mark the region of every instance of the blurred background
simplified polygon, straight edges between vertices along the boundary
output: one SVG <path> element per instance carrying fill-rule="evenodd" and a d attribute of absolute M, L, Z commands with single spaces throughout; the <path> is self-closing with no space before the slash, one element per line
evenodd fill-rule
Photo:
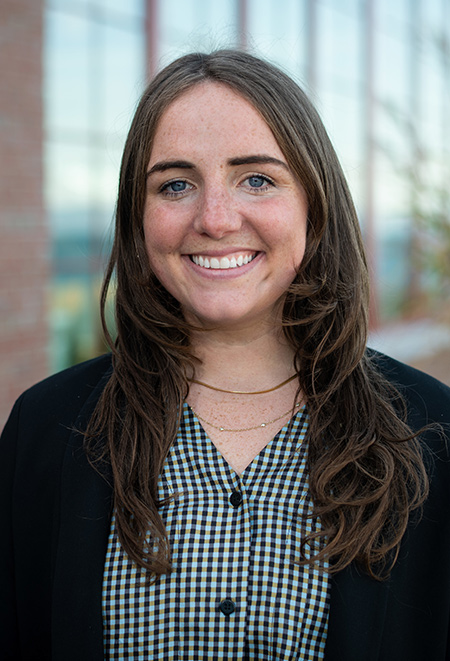
<path fill-rule="evenodd" d="M 131 116 L 146 82 L 157 70 L 184 52 L 237 46 L 266 57 L 284 69 L 304 87 L 317 106 L 341 160 L 355 200 L 368 252 L 372 276 L 371 344 L 450 383 L 450 0 L 0 0 L 0 427 L 17 395 L 26 387 L 49 374 L 104 351 L 98 312 L 99 287 L 110 244 L 120 157 Z"/>

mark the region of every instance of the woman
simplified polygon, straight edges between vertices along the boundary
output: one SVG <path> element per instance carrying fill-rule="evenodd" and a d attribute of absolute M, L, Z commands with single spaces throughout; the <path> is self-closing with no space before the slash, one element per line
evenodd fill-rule
<path fill-rule="evenodd" d="M 2 540 L 2 589 L 1 648 L 8 658 L 96 659 L 109 658 L 252 659 L 445 660 L 450 607 L 450 550 L 448 457 L 445 444 L 450 407 L 450 390 L 430 377 L 366 349 L 368 293 L 366 264 L 355 211 L 339 164 L 321 122 L 304 93 L 281 71 L 250 55 L 233 51 L 183 56 L 157 75 L 145 92 L 133 120 L 122 160 L 114 244 L 102 298 L 102 307 L 115 272 L 117 337 L 111 354 L 60 373 L 27 391 L 16 405 L 4 433 L 1 449 L 2 529 L 12 533 Z"/>

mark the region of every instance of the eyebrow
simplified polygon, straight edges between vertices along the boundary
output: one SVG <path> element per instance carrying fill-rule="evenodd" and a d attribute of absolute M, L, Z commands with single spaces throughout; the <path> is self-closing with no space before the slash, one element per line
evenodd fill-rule
<path fill-rule="evenodd" d="M 264 154 L 260 155 L 251 155 L 230 159 L 227 163 L 232 166 L 236 166 L 250 164 L 267 164 L 265 163 L 273 164 L 281 166 L 287 170 L 289 170 L 288 165 L 283 161 L 274 157 L 267 155 Z"/>
<path fill-rule="evenodd" d="M 229 159 L 227 163 L 231 166 L 237 166 L 251 164 L 265 164 L 269 163 L 281 166 L 285 169 L 290 170 L 286 163 L 279 159 L 263 154 L 259 155 L 250 155 Z M 152 166 L 147 173 L 147 177 L 156 172 L 163 172 L 170 169 L 195 169 L 195 165 L 190 162 L 182 160 L 175 160 L 171 161 L 161 161 Z"/>
<path fill-rule="evenodd" d="M 157 162 L 147 173 L 147 177 L 156 172 L 163 172 L 170 169 L 194 169 L 195 165 L 187 161 L 179 160 L 175 160 L 173 161 L 165 161 Z"/>

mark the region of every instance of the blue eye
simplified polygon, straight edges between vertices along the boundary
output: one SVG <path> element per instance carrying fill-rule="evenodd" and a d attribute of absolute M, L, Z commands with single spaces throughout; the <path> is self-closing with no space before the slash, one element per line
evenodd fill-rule
<path fill-rule="evenodd" d="M 187 187 L 187 182 L 180 180 L 179 180 L 168 183 L 164 190 L 168 190 L 172 192 L 183 192 Z"/>
<path fill-rule="evenodd" d="M 268 183 L 266 178 L 262 176 L 256 176 L 256 175 L 248 178 L 248 180 L 250 187 L 254 188 L 258 188 L 262 187 Z"/>
<path fill-rule="evenodd" d="M 194 187 L 189 182 L 182 180 L 175 180 L 165 183 L 160 189 L 160 193 L 165 196 L 174 198 L 179 197 L 183 197 L 186 192 L 190 191 Z"/>

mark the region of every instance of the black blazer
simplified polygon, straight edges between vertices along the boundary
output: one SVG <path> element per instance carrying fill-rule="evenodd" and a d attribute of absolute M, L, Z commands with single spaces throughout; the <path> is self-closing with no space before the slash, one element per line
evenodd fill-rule
<path fill-rule="evenodd" d="M 110 356 L 104 356 L 65 371 L 46 380 L 24 393 L 16 404 L 4 431 L 0 447 L 0 658 L 5 661 L 11 659 L 73 661 L 99 661 L 103 659 L 102 628 L 102 575 L 110 524 L 111 492 L 109 484 L 90 467 L 82 450 L 82 437 L 79 432 L 89 418 L 111 371 Z M 448 427 L 445 437 L 434 431 L 425 433 L 424 442 L 432 451 L 434 460 L 430 463 L 431 491 L 419 523 L 409 525 L 398 561 L 388 581 L 374 581 L 352 566 L 332 577 L 329 625 L 325 656 L 327 661 L 443 661 L 450 658 L 448 638 L 450 614 L 450 465 L 446 442 L 450 437 Z M 403 390 L 408 403 L 410 424 L 416 429 L 431 421 L 450 424 L 450 390 L 432 378 L 384 356 L 377 356 L 380 369 Z"/>

